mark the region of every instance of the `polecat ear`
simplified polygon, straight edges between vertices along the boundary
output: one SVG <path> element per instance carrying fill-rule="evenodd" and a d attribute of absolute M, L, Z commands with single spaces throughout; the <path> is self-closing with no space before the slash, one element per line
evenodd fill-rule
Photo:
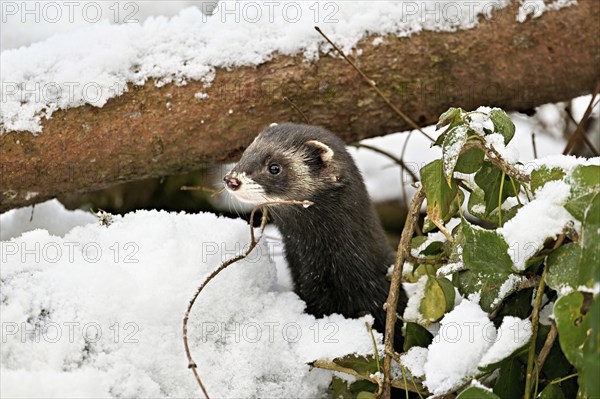
<path fill-rule="evenodd" d="M 334 151 L 328 146 L 325 144 L 317 140 L 310 140 L 305 143 L 305 144 L 314 148 L 318 150 L 320 155 L 321 160 L 325 165 L 331 161 L 334 155 Z"/>

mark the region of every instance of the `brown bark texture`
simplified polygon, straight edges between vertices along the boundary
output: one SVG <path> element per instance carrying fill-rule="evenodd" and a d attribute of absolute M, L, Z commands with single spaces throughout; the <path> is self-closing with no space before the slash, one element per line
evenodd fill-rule
<path fill-rule="evenodd" d="M 142 86 L 130 86 L 128 91 L 100 108 L 87 105 L 55 112 L 51 119 L 43 121 L 43 132 L 37 136 L 21 132 L 9 132 L 0 136 L 0 211 L 39 202 L 66 193 L 88 192 L 119 183 L 198 170 L 204 164 L 235 160 L 263 127 L 273 122 L 304 121 L 286 97 L 298 107 L 313 124 L 321 125 L 335 132 L 348 142 L 409 129 L 407 123 L 390 109 L 341 57 L 323 55 L 318 61 L 307 61 L 301 56 L 275 55 L 270 61 L 259 66 L 217 71 L 212 85 L 206 89 L 201 82 L 190 82 L 185 86 L 168 85 L 157 88 L 152 82 Z M 529 110 L 538 105 L 565 100 L 591 92 L 600 77 L 600 36 L 598 32 L 600 0 L 581 0 L 577 6 L 544 13 L 541 17 L 521 23 L 516 22 L 516 4 L 501 10 L 475 28 L 450 33 L 424 32 L 405 38 L 386 36 L 382 44 L 374 45 L 372 36 L 357 44 L 356 62 L 400 108 L 422 127 L 434 123 L 439 115 L 451 106 L 472 109 L 480 105 L 498 106 L 506 110 Z M 205 92 L 210 96 L 202 101 L 193 97 L 196 92 Z"/>

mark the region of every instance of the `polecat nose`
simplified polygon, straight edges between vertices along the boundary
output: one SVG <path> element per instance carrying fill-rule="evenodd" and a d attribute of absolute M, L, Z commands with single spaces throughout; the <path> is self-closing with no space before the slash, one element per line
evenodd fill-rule
<path fill-rule="evenodd" d="M 224 181 L 228 188 L 235 191 L 236 190 L 241 186 L 241 182 L 236 178 L 228 177 L 230 176 L 225 176 L 224 179 Z"/>

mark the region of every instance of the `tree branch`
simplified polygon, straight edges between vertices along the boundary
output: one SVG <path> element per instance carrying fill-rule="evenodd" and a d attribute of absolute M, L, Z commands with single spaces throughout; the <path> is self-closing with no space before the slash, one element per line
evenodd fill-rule
<path fill-rule="evenodd" d="M 392 110 L 371 87 L 362 81 L 352 67 L 337 57 L 323 56 L 317 61 L 307 62 L 302 55 L 292 56 L 275 55 L 269 62 L 259 66 L 217 70 L 212 86 L 206 89 L 201 81 L 189 82 L 186 86 L 167 85 L 157 88 L 152 81 L 143 86 L 130 86 L 128 91 L 99 108 L 88 105 L 55 112 L 50 120 L 43 120 L 43 133 L 36 136 L 26 133 L 10 132 L 0 135 L 0 211 L 43 201 L 61 194 L 93 191 L 119 183 L 198 170 L 206 163 L 231 161 L 238 157 L 261 129 L 272 122 L 304 121 L 285 98 L 293 102 L 313 123 L 331 129 L 349 143 L 364 138 L 410 129 L 409 124 Z M 452 32 L 424 32 L 405 38 L 387 35 L 382 44 L 373 45 L 373 35 L 358 43 L 354 63 L 372 79 L 383 93 L 419 126 L 433 125 L 439 115 L 451 106 L 473 109 L 481 105 L 497 106 L 507 110 L 527 110 L 544 103 L 563 101 L 591 92 L 599 79 L 600 45 L 596 24 L 600 14 L 600 1 L 580 1 L 578 5 L 547 13 L 521 24 L 516 22 L 517 2 L 495 13 L 490 20 L 483 19 L 477 28 Z M 200 91 L 208 94 L 208 98 L 199 101 L 193 95 Z"/>

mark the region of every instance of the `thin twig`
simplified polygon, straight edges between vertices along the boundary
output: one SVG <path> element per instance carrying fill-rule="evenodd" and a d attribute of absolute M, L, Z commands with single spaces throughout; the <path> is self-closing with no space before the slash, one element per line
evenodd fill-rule
<path fill-rule="evenodd" d="M 216 196 L 226 190 L 224 188 L 219 189 L 219 190 L 203 186 L 183 186 L 179 188 L 182 191 L 201 191 L 208 192 L 212 194 L 212 196 Z"/>
<path fill-rule="evenodd" d="M 361 143 L 357 143 L 352 145 L 358 148 L 364 148 L 380 154 L 385 156 L 389 158 L 399 165 L 403 171 L 405 171 L 411 176 L 413 183 L 419 181 L 419 179 L 417 175 L 407 167 L 403 160 L 388 152 L 373 146 Z"/>
<path fill-rule="evenodd" d="M 384 377 L 382 399 L 389 399 L 391 394 L 391 371 L 392 357 L 388 354 L 394 351 L 393 345 L 396 319 L 396 313 L 401 285 L 403 267 L 405 259 L 419 216 L 421 205 L 425 198 L 425 191 L 421 185 L 412 199 L 408 212 L 407 219 L 399 243 L 390 286 L 389 294 L 385 306 L 386 314 L 385 337 L 385 356 L 383 369 Z"/>
<path fill-rule="evenodd" d="M 584 138 L 585 134 L 583 131 L 583 126 L 587 121 L 591 115 L 593 108 L 594 102 L 596 97 L 600 91 L 600 83 L 598 83 L 595 89 L 589 104 L 583 116 L 572 135 L 569 138 L 566 146 L 563 151 L 563 155 L 569 154 L 578 138 L 580 137 L 585 140 L 587 137 Z M 597 153 L 597 150 L 593 146 L 589 148 Z"/>
<path fill-rule="evenodd" d="M 310 366 L 321 369 L 345 373 L 356 377 L 360 379 L 366 380 L 371 382 L 380 386 L 381 382 L 378 378 L 368 375 L 362 374 L 353 369 L 341 366 L 333 361 L 329 360 L 317 360 L 310 364 Z M 427 390 L 420 385 L 420 383 L 413 384 L 414 387 L 409 386 L 408 384 L 406 385 L 401 381 L 395 379 L 391 381 L 391 385 L 395 388 L 403 389 L 404 390 L 413 392 L 417 392 L 420 390 L 422 392 L 427 393 Z"/>
<path fill-rule="evenodd" d="M 538 370 L 541 370 L 546 360 L 547 356 L 548 356 L 558 334 L 557 329 L 555 322 L 551 319 L 551 328 L 546 338 L 546 340 L 539 354 L 537 361 L 537 366 Z"/>
<path fill-rule="evenodd" d="M 536 159 L 538 158 L 537 147 L 535 137 L 535 133 L 533 130 L 531 133 L 532 146 L 534 159 Z"/>
<path fill-rule="evenodd" d="M 303 112 L 286 96 L 282 98 L 288 102 L 293 109 L 302 117 L 306 124 L 311 124 L 309 120 Z"/>
<path fill-rule="evenodd" d="M 371 79 L 343 53 L 339 47 L 334 44 L 322 31 L 318 26 L 315 26 L 315 30 L 321 34 L 330 45 L 358 72 L 363 78 L 391 108 L 413 128 L 420 132 L 432 142 L 436 141 L 421 129 L 412 119 L 402 112 L 399 108 L 395 106 L 387 96 L 378 88 L 375 82 Z"/>
<path fill-rule="evenodd" d="M 410 253 L 408 252 L 406 255 L 406 261 L 420 265 L 438 265 L 443 264 L 448 262 L 448 261 L 447 257 L 435 258 L 425 258 L 414 256 Z"/>
<path fill-rule="evenodd" d="M 376 342 L 371 325 L 367 322 L 365 320 L 365 325 L 370 334 L 372 341 L 374 351 L 375 361 L 376 359 L 377 369 L 379 373 L 381 370 L 380 364 L 379 355 Z"/>
<path fill-rule="evenodd" d="M 524 399 L 531 399 L 531 386 L 533 374 L 533 369 L 535 364 L 538 374 L 540 369 L 535 359 L 536 342 L 539 325 L 539 311 L 540 313 L 543 295 L 545 288 L 545 279 L 547 272 L 547 265 L 545 262 L 544 266 L 537 290 L 534 304 L 531 317 L 532 331 L 532 335 L 528 350 L 528 358 L 526 372 L 526 377 Z M 560 247 L 564 241 L 565 237 L 565 233 L 561 233 L 553 246 L 553 249 Z"/>
<path fill-rule="evenodd" d="M 478 140 L 470 140 L 462 147 L 461 154 L 466 152 L 474 147 L 482 149 L 486 154 L 490 162 L 500 168 L 507 175 L 512 177 L 515 179 L 528 184 L 530 180 L 530 176 L 522 172 L 509 163 L 504 160 L 501 155 L 492 145 L 488 146 Z"/>
<path fill-rule="evenodd" d="M 219 273 L 229 266 L 247 257 L 257 245 L 259 240 L 256 240 L 253 225 L 254 215 L 257 210 L 262 208 L 263 212 L 260 229 L 262 234 L 266 225 L 267 219 L 267 212 L 265 207 L 275 205 L 301 205 L 306 207 L 314 204 L 309 201 L 269 201 L 258 205 L 252 209 L 249 222 L 251 241 L 249 246 L 245 253 L 241 254 L 224 262 L 208 276 L 198 288 L 189 303 L 184 316 L 183 323 L 183 341 L 186 354 L 188 361 L 188 368 L 192 369 L 195 377 L 206 399 L 210 399 L 197 370 L 197 365 L 192 358 L 188 342 L 187 331 L 189 316 L 194 305 L 199 295 L 209 282 L 215 278 Z"/>
<path fill-rule="evenodd" d="M 596 156 L 599 156 L 598 150 L 594 146 L 589 139 L 586 134 L 582 134 L 580 137 L 588 147 L 592 153 Z M 573 116 L 569 111 L 568 115 L 569 119 L 577 126 L 578 124 Z M 597 104 L 597 103 L 591 106 L 592 110 L 594 109 Z"/>

